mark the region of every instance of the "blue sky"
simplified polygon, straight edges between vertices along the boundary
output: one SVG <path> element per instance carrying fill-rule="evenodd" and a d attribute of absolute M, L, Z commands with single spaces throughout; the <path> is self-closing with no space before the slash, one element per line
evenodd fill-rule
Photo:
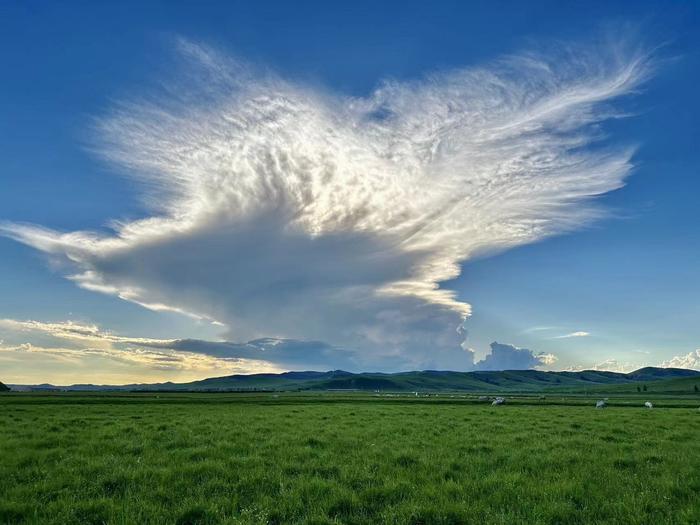
<path fill-rule="evenodd" d="M 73 4 L 7 2 L 0 9 L 0 51 L 4 72 L 0 90 L 0 222 L 33 224 L 61 232 L 86 231 L 108 232 L 112 220 L 127 222 L 153 216 L 153 203 L 169 186 L 161 181 L 144 202 L 144 186 L 132 177 L 153 160 L 140 157 L 135 168 L 124 150 L 105 152 L 104 126 L 128 136 L 128 121 L 143 124 L 148 112 L 120 113 L 124 101 L 164 105 L 168 89 L 202 73 L 182 65 L 182 57 L 213 53 L 227 64 L 232 56 L 256 69 L 250 82 L 260 85 L 267 71 L 315 96 L 352 97 L 369 103 L 383 80 L 390 79 L 411 96 L 426 101 L 428 87 L 411 89 L 411 83 L 437 72 L 489 67 L 504 56 L 531 52 L 571 75 L 566 60 L 575 60 L 579 51 L 559 56 L 562 45 L 585 52 L 615 46 L 653 51 L 646 78 L 604 104 L 630 116 L 591 123 L 602 137 L 589 148 L 634 146 L 633 168 L 624 185 L 594 199 L 609 216 L 594 221 L 578 216 L 579 206 L 566 212 L 580 227 L 555 236 L 539 235 L 501 247 L 495 255 L 459 257 L 462 272 L 441 285 L 457 292 L 456 301 L 471 304 L 464 347 L 478 364 L 494 340 L 545 356 L 539 366 L 557 369 L 599 366 L 617 370 L 664 363 L 698 365 L 693 356 L 700 345 L 700 277 L 697 271 L 700 260 L 698 150 L 700 43 L 696 2 L 601 2 L 596 4 L 547 2 L 348 3 L 344 6 L 319 3 L 257 2 Z M 201 292 L 217 286 L 182 262 L 182 246 L 208 251 L 208 243 L 232 245 L 230 257 L 248 259 L 227 269 L 219 259 L 203 259 L 226 284 L 258 266 L 273 275 L 308 264 L 293 254 L 311 251 L 326 269 L 331 251 L 345 256 L 341 279 L 356 271 L 380 283 L 391 267 L 429 264 L 420 259 L 388 258 L 358 271 L 365 258 L 353 263 L 357 251 L 378 249 L 386 239 L 352 237 L 366 227 L 359 223 L 335 244 L 304 248 L 306 240 L 275 235 L 267 242 L 286 247 L 282 253 L 250 243 L 260 233 L 251 227 L 233 239 L 220 237 L 225 227 L 157 254 L 140 251 L 106 262 L 102 251 L 71 267 L 71 255 L 62 248 L 41 249 L 35 236 L 21 242 L 0 236 L 0 301 L 1 379 L 6 382 L 186 379 L 228 372 L 318 367 L 392 370 L 425 366 L 469 368 L 460 358 L 427 358 L 420 352 L 442 337 L 450 321 L 431 315 L 419 321 L 408 321 L 419 306 L 407 298 L 396 304 L 368 305 L 366 315 L 337 306 L 337 315 L 299 323 L 293 310 L 297 291 L 307 297 L 310 276 L 296 270 L 284 278 L 254 281 L 270 297 L 248 308 L 241 290 L 240 303 L 214 308 L 219 298 Z M 205 344 L 171 347 L 155 340 L 244 341 L 263 337 L 324 340 L 323 359 L 292 344 L 289 358 L 255 360 L 254 355 L 208 351 Z M 126 273 L 147 260 L 161 273 L 173 272 L 175 283 L 187 281 L 193 293 L 177 295 L 166 282 Z M 111 291 L 82 288 L 64 276 L 95 267 Z M 335 308 L 315 297 L 299 309 L 306 321 L 317 311 Z M 116 297 L 127 279 L 146 290 L 134 300 Z M 64 325 L 70 321 L 73 327 L 100 327 L 77 343 Z M 168 307 L 188 314 L 142 307 L 165 299 Z M 528 71 L 517 70 L 514 86 L 526 85 Z M 458 218 L 482 217 L 476 203 Z M 133 354 L 148 337 L 151 350 Z M 276 266 L 259 262 L 268 256 L 281 260 Z M 284 228 L 283 219 L 275 217 L 270 228 Z M 414 349 L 397 334 L 417 341 Z M 177 356 L 172 367 L 157 364 Z M 438 248 L 460 244 L 450 238 Z M 261 312 L 274 312 L 266 325 Z M 437 79 L 438 86 L 459 80 Z M 357 343 L 360 330 L 368 345 Z M 389 310 L 400 318 L 386 321 Z M 181 95 L 173 104 L 188 105 Z M 389 97 L 387 104 L 404 104 Z"/>

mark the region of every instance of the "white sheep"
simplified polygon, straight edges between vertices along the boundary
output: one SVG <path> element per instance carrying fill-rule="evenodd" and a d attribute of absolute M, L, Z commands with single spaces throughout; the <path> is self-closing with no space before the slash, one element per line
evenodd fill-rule
<path fill-rule="evenodd" d="M 646 401 L 644 404 L 645 407 L 649 409 L 651 409 L 653 408 L 653 404 L 649 401 Z"/>
<path fill-rule="evenodd" d="M 596 406 L 597 409 L 605 408 L 606 407 L 606 403 L 605 400 L 599 400 L 601 401 L 597 401 Z"/>
<path fill-rule="evenodd" d="M 493 400 L 492 405 L 501 405 L 505 403 L 505 398 L 501 397 L 496 397 L 494 401 Z"/>

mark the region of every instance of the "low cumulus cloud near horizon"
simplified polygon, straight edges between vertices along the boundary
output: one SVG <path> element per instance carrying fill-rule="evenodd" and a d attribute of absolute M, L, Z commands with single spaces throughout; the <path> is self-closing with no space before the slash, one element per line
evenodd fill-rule
<path fill-rule="evenodd" d="M 683 355 L 675 356 L 668 360 L 663 362 L 660 366 L 667 368 L 679 368 L 700 370 L 700 348 Z"/>
<path fill-rule="evenodd" d="M 247 359 L 243 357 L 223 357 L 185 350 L 181 351 L 170 348 L 167 340 L 125 337 L 106 331 L 95 325 L 70 322 L 56 322 L 50 323 L 28 320 L 0 319 L 0 368 L 3 382 L 28 384 L 49 382 L 60 385 L 79 383 L 119 384 L 145 382 L 176 381 L 186 382 L 206 377 L 228 375 L 238 373 L 279 372 L 284 370 L 262 359 Z"/>
<path fill-rule="evenodd" d="M 29 320 L 0 319 L 0 362 L 5 363 L 5 370 L 12 369 L 12 360 L 24 365 L 28 358 L 45 359 L 54 378 L 64 378 L 69 382 L 91 382 L 89 369 L 99 361 L 102 366 L 99 370 L 100 377 L 112 377 L 123 382 L 134 382 L 130 377 L 140 377 L 142 381 L 177 380 L 184 381 L 219 375 L 262 373 L 276 373 L 291 370 L 321 370 L 342 369 L 353 372 L 372 371 L 396 371 L 396 360 L 390 360 L 374 370 L 362 370 L 362 355 L 321 342 L 266 338 L 241 343 L 192 339 L 161 339 L 132 337 L 116 334 L 92 324 L 82 324 L 68 321 L 51 323 Z M 530 350 L 495 342 L 491 345 L 491 353 L 473 365 L 473 370 L 527 369 L 552 365 L 557 359 L 551 354 L 536 354 Z M 129 376 L 129 368 L 138 368 L 142 372 L 140 376 Z M 115 373 L 104 375 L 105 368 Z M 56 370 L 66 368 L 56 375 Z"/>
<path fill-rule="evenodd" d="M 341 369 L 353 372 L 382 371 L 382 366 L 374 370 L 362 369 L 362 355 L 320 342 L 265 338 L 242 343 L 188 339 L 159 339 L 123 336 L 103 329 L 93 324 L 82 324 L 68 321 L 50 323 L 28 320 L 0 319 L 0 358 L 5 382 L 25 384 L 48 382 L 59 384 L 89 383 L 114 384 L 173 381 L 184 382 L 210 377 L 237 374 L 278 373 L 290 370 L 324 370 Z M 493 341 L 490 353 L 473 365 L 472 370 L 483 371 L 538 369 L 552 369 L 557 360 L 557 356 Z M 575 367 L 568 370 L 603 370 L 619 372 L 629 372 L 642 366 L 610 358 L 600 363 Z M 658 366 L 700 370 L 700 349 L 685 355 L 676 356 Z M 384 371 L 396 371 L 394 361 L 388 361 Z"/>
<path fill-rule="evenodd" d="M 647 57 L 622 44 L 564 49 L 547 54 L 522 53 L 482 66 L 435 73 L 410 82 L 386 81 L 366 97 L 350 97 L 288 80 L 232 59 L 208 47 L 186 41 L 177 42 L 187 72 L 168 82 L 168 90 L 121 104 L 98 121 L 96 150 L 135 180 L 150 211 L 143 219 L 115 221 L 107 231 L 60 232 L 34 225 L 2 223 L 0 233 L 39 250 L 66 269 L 66 276 L 82 288 L 116 296 L 154 310 L 173 311 L 222 324 L 223 338 L 232 341 L 317 341 L 364 369 L 474 369 L 474 354 L 465 342 L 464 324 L 472 307 L 440 283 L 458 278 L 463 264 L 478 255 L 494 253 L 577 228 L 603 215 L 591 199 L 621 187 L 631 168 L 632 147 L 611 145 L 599 127 L 604 120 L 620 116 L 611 103 L 636 89 L 649 73 Z"/>
<path fill-rule="evenodd" d="M 557 357 L 550 353 L 536 353 L 528 349 L 515 347 L 513 345 L 494 342 L 490 346 L 491 352 L 481 360 L 475 363 L 474 370 L 492 371 L 507 370 L 515 370 L 530 369 L 542 367 L 548 367 L 552 365 L 557 361 Z"/>

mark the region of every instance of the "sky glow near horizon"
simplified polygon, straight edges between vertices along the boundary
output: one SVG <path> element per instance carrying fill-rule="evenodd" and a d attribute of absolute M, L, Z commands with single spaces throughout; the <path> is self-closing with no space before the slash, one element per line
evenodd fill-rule
<path fill-rule="evenodd" d="M 144 205 L 138 218 L 114 217 L 106 227 L 64 230 L 17 220 L 0 222 L 0 235 L 35 249 L 47 259 L 51 271 L 82 289 L 209 328 L 215 336 L 132 337 L 95 322 L 69 321 L 70 313 L 49 320 L 14 317 L 0 320 L 0 359 L 3 382 L 118 383 L 196 379 L 216 375 L 308 369 L 388 371 L 428 369 L 489 370 L 512 368 L 629 370 L 643 364 L 700 368 L 700 355 L 692 347 L 669 358 L 647 355 L 633 363 L 613 355 L 599 361 L 585 355 L 562 362 L 556 350 L 518 347 L 520 343 L 493 332 L 491 353 L 474 352 L 468 318 L 480 305 L 470 301 L 469 289 L 454 289 L 465 264 L 592 225 L 610 214 L 597 198 L 622 187 L 633 172 L 635 147 L 645 148 L 607 130 L 607 122 L 636 118 L 620 108 L 620 100 L 635 96 L 657 72 L 648 50 L 623 34 L 590 42 L 571 42 L 534 51 L 525 49 L 470 65 L 424 72 L 411 79 L 381 80 L 366 96 L 350 96 L 325 86 L 288 77 L 261 63 L 247 62 L 202 41 L 176 37 L 168 40 L 180 66 L 93 117 L 90 152 L 121 171 Z M 560 346 L 594 340 L 599 334 L 587 326 L 536 326 L 526 331 Z"/>

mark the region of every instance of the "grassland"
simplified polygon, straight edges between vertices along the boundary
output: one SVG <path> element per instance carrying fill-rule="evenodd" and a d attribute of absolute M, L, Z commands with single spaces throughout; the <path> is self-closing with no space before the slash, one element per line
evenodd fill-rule
<path fill-rule="evenodd" d="M 700 377 L 689 377 L 675 378 L 657 381 L 641 382 L 622 384 L 603 385 L 594 387 L 588 389 L 590 393 L 606 392 L 614 394 L 631 393 L 638 393 L 641 395 L 651 396 L 659 394 L 679 395 L 693 397 L 700 402 Z"/>
<path fill-rule="evenodd" d="M 617 523 L 634 524 L 700 524 L 700 414 L 697 399 L 664 397 L 652 411 L 641 408 L 642 397 L 611 399 L 612 407 L 601 411 L 591 407 L 591 399 L 580 397 L 520 397 L 499 408 L 477 402 L 475 397 L 445 395 L 421 398 L 359 395 L 229 394 L 24 394 L 0 394 L 0 523 L 67 524 L 182 524 L 345 523 L 447 524 L 478 523 L 519 524 Z"/>

